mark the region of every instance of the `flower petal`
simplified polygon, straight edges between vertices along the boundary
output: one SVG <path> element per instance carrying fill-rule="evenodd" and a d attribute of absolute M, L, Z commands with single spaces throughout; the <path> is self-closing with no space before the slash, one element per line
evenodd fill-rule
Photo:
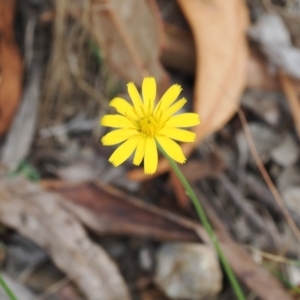
<path fill-rule="evenodd" d="M 171 128 L 165 127 L 158 132 L 159 135 L 162 135 L 178 141 L 185 142 L 194 142 L 196 137 L 196 134 L 193 132 L 186 130 L 175 128 Z"/>
<path fill-rule="evenodd" d="M 165 126 L 168 127 L 191 127 L 200 124 L 200 119 L 198 114 L 196 113 L 184 113 L 182 114 L 176 115 L 171 117 L 166 123 Z"/>
<path fill-rule="evenodd" d="M 143 104 L 141 97 L 134 83 L 132 82 L 131 82 L 127 84 L 128 92 L 133 104 L 134 108 L 137 112 L 137 113 L 141 113 L 141 110 L 140 110 Z"/>
<path fill-rule="evenodd" d="M 136 120 L 137 120 L 137 117 L 133 109 L 133 106 L 124 99 L 119 97 L 117 97 L 110 101 L 109 106 L 114 107 L 117 111 L 119 113 L 131 119 Z"/>
<path fill-rule="evenodd" d="M 155 173 L 158 163 L 158 156 L 156 143 L 154 139 L 155 138 L 146 138 L 145 148 L 144 167 L 145 174 L 151 174 Z"/>
<path fill-rule="evenodd" d="M 134 125 L 127 117 L 119 115 L 104 115 L 101 120 L 100 124 L 103 126 L 111 127 L 116 128 L 134 128 Z"/>
<path fill-rule="evenodd" d="M 148 114 L 152 112 L 154 107 L 154 104 L 156 96 L 156 83 L 154 78 L 152 77 L 147 77 L 145 78 L 144 78 L 142 86 L 142 92 L 144 104 L 144 107 L 146 111 Z"/>
<path fill-rule="evenodd" d="M 167 137 L 161 136 L 157 136 L 156 139 L 157 141 L 166 153 L 174 160 L 180 163 L 184 163 L 186 160 L 181 148 L 176 142 L 171 139 Z"/>
<path fill-rule="evenodd" d="M 171 116 L 177 112 L 186 104 L 187 100 L 184 98 L 182 98 L 163 112 L 162 119 L 163 121 L 166 120 L 171 117 Z"/>
<path fill-rule="evenodd" d="M 168 89 L 162 97 L 160 101 L 157 106 L 157 109 L 165 110 L 165 109 L 169 108 L 172 103 L 176 100 L 180 93 L 182 89 L 180 85 L 176 84 L 174 84 Z"/>
<path fill-rule="evenodd" d="M 103 145 L 106 146 L 115 145 L 120 143 L 126 140 L 132 136 L 136 135 L 139 133 L 134 129 L 118 129 L 110 132 L 103 137 L 102 138 L 101 140 Z"/>
<path fill-rule="evenodd" d="M 109 158 L 109 162 L 110 162 L 116 167 L 123 163 L 125 160 L 129 158 L 136 148 L 140 138 L 139 136 L 135 136 L 130 138 L 118 147 Z"/>
<path fill-rule="evenodd" d="M 134 158 L 133 163 L 135 165 L 139 166 L 141 163 L 143 159 L 145 154 L 145 150 L 146 138 L 142 137 L 141 137 L 137 146 L 137 147 Z"/>

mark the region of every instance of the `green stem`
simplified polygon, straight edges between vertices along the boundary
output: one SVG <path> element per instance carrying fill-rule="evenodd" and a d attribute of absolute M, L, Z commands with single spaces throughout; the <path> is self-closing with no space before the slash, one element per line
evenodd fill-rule
<path fill-rule="evenodd" d="M 222 264 L 226 274 L 229 280 L 236 295 L 237 299 L 242 300 L 246 299 L 238 282 L 235 275 L 226 258 L 223 252 L 215 234 L 201 205 L 195 193 L 187 180 L 181 171 L 178 166 L 168 155 L 162 148 L 158 143 L 158 148 L 166 158 L 169 162 L 172 168 L 178 177 L 180 181 L 183 185 L 195 208 L 199 218 L 201 221 L 206 231 L 211 239 L 213 243 L 219 258 Z"/>
<path fill-rule="evenodd" d="M 0 273 L 0 285 L 6 293 L 10 300 L 18 300 L 17 298 L 8 286 L 1 275 Z"/>

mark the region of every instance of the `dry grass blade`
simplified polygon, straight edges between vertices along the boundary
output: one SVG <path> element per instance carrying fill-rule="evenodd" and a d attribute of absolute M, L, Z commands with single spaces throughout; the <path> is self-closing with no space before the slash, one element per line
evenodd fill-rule
<path fill-rule="evenodd" d="M 272 253 L 265 252 L 260 250 L 261 249 L 254 248 L 256 247 L 246 245 L 245 248 L 250 250 L 254 253 L 258 253 L 264 258 L 271 260 L 275 262 L 282 263 L 289 265 L 294 265 L 299 266 L 300 264 L 300 262 L 295 260 L 289 259 L 282 256 L 272 254 Z"/>
<path fill-rule="evenodd" d="M 248 142 L 250 150 L 255 161 L 257 166 L 259 169 L 274 198 L 281 209 L 283 214 L 284 215 L 287 222 L 292 231 L 298 240 L 300 241 L 300 232 L 297 226 L 292 218 L 289 213 L 286 206 L 277 189 L 272 181 L 261 160 L 259 156 L 253 139 L 246 119 L 244 114 L 241 109 L 240 111 L 239 109 L 238 114 L 240 119 L 245 133 L 246 138 Z"/>

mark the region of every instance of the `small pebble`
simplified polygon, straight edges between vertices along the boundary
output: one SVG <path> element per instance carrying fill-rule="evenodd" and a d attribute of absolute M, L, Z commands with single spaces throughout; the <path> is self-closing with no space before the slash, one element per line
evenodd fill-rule
<path fill-rule="evenodd" d="M 171 243 L 167 244 L 164 244 L 157 253 L 157 266 L 154 279 L 159 288 L 171 299 L 181 299 L 200 300 L 209 298 L 219 293 L 222 287 L 222 274 L 217 257 L 214 251 L 207 246 L 202 244 L 182 243 Z"/>

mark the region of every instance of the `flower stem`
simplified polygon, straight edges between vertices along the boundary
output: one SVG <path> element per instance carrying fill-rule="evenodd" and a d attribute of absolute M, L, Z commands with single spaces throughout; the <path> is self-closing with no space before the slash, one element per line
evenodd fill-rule
<path fill-rule="evenodd" d="M 18 300 L 17 298 L 9 287 L 6 283 L 1 274 L 0 275 L 0 285 L 6 293 L 10 300 Z"/>
<path fill-rule="evenodd" d="M 199 218 L 201 221 L 205 229 L 212 241 L 216 251 L 224 269 L 227 276 L 236 295 L 237 299 L 242 300 L 246 299 L 238 282 L 236 277 L 225 256 L 214 232 L 202 207 L 202 206 L 195 193 L 191 186 L 179 168 L 175 161 L 168 156 L 168 155 L 162 148 L 159 144 L 157 144 L 158 148 L 161 152 L 166 158 L 169 162 L 172 168 L 178 177 L 180 181 L 183 185 L 195 208 Z"/>

